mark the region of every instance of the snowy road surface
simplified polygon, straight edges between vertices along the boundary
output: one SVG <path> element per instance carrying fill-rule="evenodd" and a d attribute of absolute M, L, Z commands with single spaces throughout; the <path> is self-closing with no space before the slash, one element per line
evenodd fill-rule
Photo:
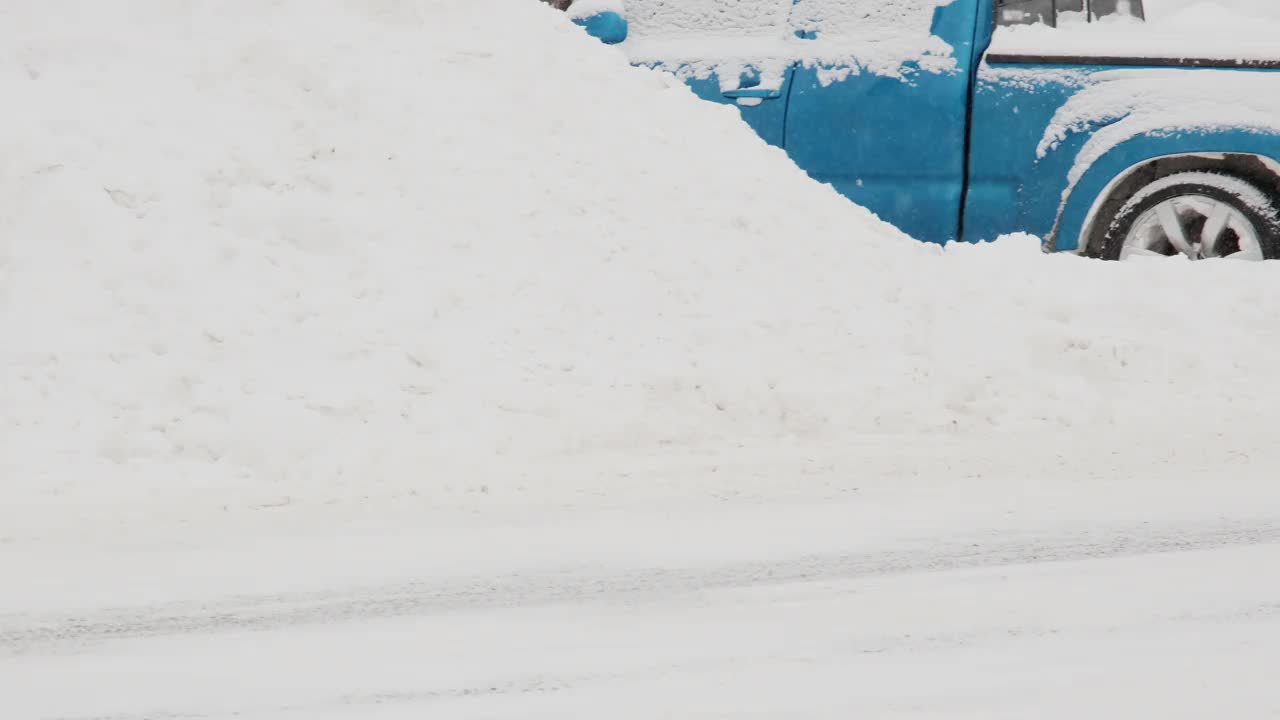
<path fill-rule="evenodd" d="M 649 564 L 644 560 L 601 561 L 589 552 L 556 551 L 560 561 L 496 559 L 481 572 L 434 570 L 416 577 L 412 537 L 365 538 L 357 553 L 398 557 L 381 581 L 349 574 L 358 557 L 337 558 L 326 574 L 307 570 L 315 588 L 300 590 L 284 571 L 277 588 L 251 589 L 262 564 L 287 563 L 293 549 L 268 543 L 225 555 L 221 566 L 195 551 L 152 552 L 153 567 L 201 575 L 206 585 L 165 593 L 161 602 L 111 600 L 112 589 L 85 590 L 50 576 L 10 596 L 0 615 L 0 714 L 4 717 L 132 720 L 176 718 L 359 718 L 958 717 L 1275 717 L 1280 711 L 1280 683 L 1276 680 L 1280 627 L 1280 515 L 1060 529 L 1047 534 L 977 532 L 852 546 L 831 541 L 753 561 L 752 545 L 808 515 L 815 526 L 834 522 L 837 511 L 815 507 L 784 512 L 775 524 L 723 514 L 704 518 L 746 546 L 741 556 Z M 617 529 L 614 549 L 652 541 L 652 528 Z"/>

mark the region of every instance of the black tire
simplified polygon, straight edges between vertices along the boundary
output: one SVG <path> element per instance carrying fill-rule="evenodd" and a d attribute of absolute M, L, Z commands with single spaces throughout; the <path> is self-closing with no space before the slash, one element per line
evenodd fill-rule
<path fill-rule="evenodd" d="M 1181 172 L 1158 179 L 1138 191 L 1122 205 L 1111 221 L 1093 233 L 1093 239 L 1088 248 L 1088 255 L 1107 260 L 1119 260 L 1126 240 L 1135 222 L 1149 210 L 1170 199 L 1183 196 L 1203 196 L 1231 206 L 1245 217 L 1254 227 L 1264 259 L 1280 259 L 1280 206 L 1275 197 L 1249 181 L 1224 173 L 1202 172 Z M 1227 243 L 1227 255 L 1235 232 L 1228 229 L 1222 241 Z"/>

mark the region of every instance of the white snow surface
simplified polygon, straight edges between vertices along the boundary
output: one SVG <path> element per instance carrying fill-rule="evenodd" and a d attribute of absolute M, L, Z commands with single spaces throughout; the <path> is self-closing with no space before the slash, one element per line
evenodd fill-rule
<path fill-rule="evenodd" d="M 566 11 L 568 16 L 572 18 L 584 18 L 606 12 L 613 12 L 625 16 L 626 8 L 623 0 L 576 0 Z"/>
<path fill-rule="evenodd" d="M 643 469 L 882 438 L 897 453 L 926 442 L 995 442 L 1009 432 L 1054 439 L 1087 432 L 1125 447 L 1135 441 L 1182 449 L 1189 428 L 1214 451 L 1263 433 L 1275 413 L 1277 316 L 1271 267 L 1234 264 L 1114 266 L 1039 254 L 1032 237 L 942 251 L 916 244 L 806 176 L 742 125 L 733 109 L 699 102 L 668 76 L 635 68 L 538 3 L 279 3 L 259 9 L 255 24 L 206 9 L 131 0 L 128 13 L 68 1 L 12 4 L 4 11 L 5 95 L 12 100 L 3 138 L 3 397 L 0 403 L 0 473 L 6 485 L 0 525 L 10 540 L 76 536 L 276 507 L 506 505 L 719 490 L 713 477 L 656 488 Z M 329 18 L 307 34 L 289 31 L 302 12 Z"/>
<path fill-rule="evenodd" d="M 1267 716 L 1277 710 L 1276 564 L 1280 556 L 1275 426 L 1280 407 L 1280 314 L 1273 265 L 1227 262 L 1107 264 L 1041 253 L 1031 236 L 942 250 L 916 243 L 807 177 L 743 125 L 733 109 L 700 102 L 668 76 L 634 67 L 541 3 L 512 0 L 283 0 L 260 2 L 12 0 L 0 14 L 0 494 L 0 718 L 697 717 L 898 717 Z"/>

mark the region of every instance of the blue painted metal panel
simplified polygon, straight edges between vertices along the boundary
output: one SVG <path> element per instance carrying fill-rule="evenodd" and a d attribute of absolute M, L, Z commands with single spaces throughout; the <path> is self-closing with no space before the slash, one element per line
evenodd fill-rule
<path fill-rule="evenodd" d="M 994 0 L 976 0 L 976 12 L 973 33 L 972 51 L 973 65 L 976 72 L 977 60 L 981 59 L 990 45 L 995 27 L 994 17 Z"/>
<path fill-rule="evenodd" d="M 969 153 L 969 183 L 965 211 L 965 239 L 969 241 L 991 240 L 1005 233 L 1028 232 L 1043 237 L 1051 230 L 1073 153 L 1055 153 L 1054 160 L 1067 158 L 1067 167 L 1051 168 L 1037 158 L 1037 148 L 1054 115 L 1083 85 L 1085 74 L 1072 72 L 1044 73 L 1034 78 L 1034 68 L 1018 67 L 1023 77 L 1003 78 L 998 74 L 980 72 L 973 91 Z M 1069 139 L 1070 144 L 1083 144 L 1087 134 Z M 1063 182 L 1050 181 L 1047 174 L 1056 174 Z"/>
<path fill-rule="evenodd" d="M 625 41 L 628 34 L 628 21 L 616 12 L 607 11 L 582 18 L 578 18 L 573 21 L 584 28 L 587 33 L 607 44 L 616 44 Z"/>
<path fill-rule="evenodd" d="M 863 71 L 839 80 L 824 82 L 826 68 L 811 66 L 796 69 L 786 123 L 786 149 L 799 166 L 816 179 L 833 185 L 838 191 L 919 239 L 940 243 L 958 238 L 965 169 L 966 124 L 976 7 L 974 2 L 955 2 L 936 10 L 931 31 L 953 46 L 957 65 L 953 72 L 931 73 L 913 65 L 903 68 L 904 77 L 886 77 Z"/>

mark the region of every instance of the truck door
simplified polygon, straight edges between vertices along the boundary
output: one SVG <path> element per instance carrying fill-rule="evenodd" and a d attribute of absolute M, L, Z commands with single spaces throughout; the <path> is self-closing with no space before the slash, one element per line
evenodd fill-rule
<path fill-rule="evenodd" d="M 689 77 L 685 82 L 698 97 L 716 102 L 737 105 L 745 122 L 750 126 L 768 143 L 780 147 L 785 147 L 785 128 L 788 97 L 795 65 L 788 63 L 779 68 L 762 67 L 758 64 L 746 64 L 735 66 L 719 65 L 705 78 Z"/>
<path fill-rule="evenodd" d="M 793 0 L 627 0 L 626 7 L 630 29 L 624 48 L 632 63 L 665 69 L 681 77 L 699 98 L 737 106 L 746 122 L 769 144 L 784 146 L 788 96 L 794 69 L 788 24 Z"/>
<path fill-rule="evenodd" d="M 810 174 L 919 239 L 939 243 L 958 238 L 965 170 L 966 131 L 977 1 L 970 0 L 795 0 L 791 22 L 794 35 L 801 41 L 800 64 L 793 72 L 785 129 L 784 146 L 795 161 Z"/>

